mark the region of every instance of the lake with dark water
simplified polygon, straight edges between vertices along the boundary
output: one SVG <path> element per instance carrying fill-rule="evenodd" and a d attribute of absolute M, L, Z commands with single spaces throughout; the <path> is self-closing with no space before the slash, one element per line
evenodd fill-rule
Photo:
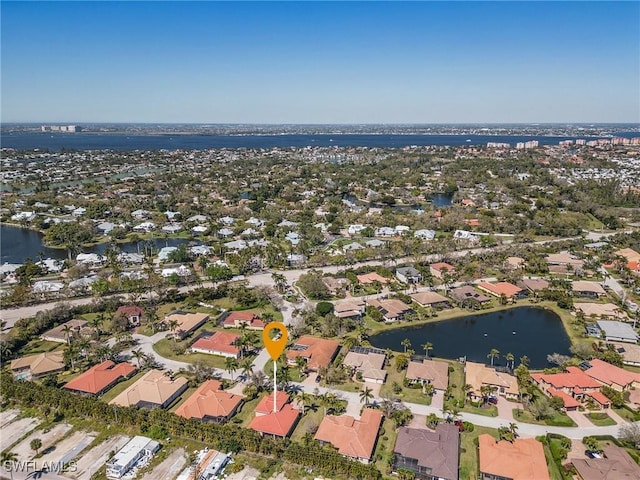
<path fill-rule="evenodd" d="M 41 233 L 36 231 L 7 225 L 0 225 L 0 263 L 24 263 L 26 257 L 38 262 L 40 253 L 44 254 L 42 258 L 67 259 L 67 253 L 66 249 L 55 249 L 46 247 L 43 242 L 43 237 Z M 173 247 L 190 241 L 186 239 L 166 238 L 157 238 L 150 241 L 154 244 L 154 249 L 158 250 L 166 246 Z M 144 241 L 115 244 L 121 252 L 133 253 L 142 253 L 144 249 Z M 101 244 L 82 248 L 83 253 L 103 253 L 108 244 Z"/>
<path fill-rule="evenodd" d="M 444 146 L 485 145 L 490 142 L 510 143 L 513 147 L 518 142 L 537 140 L 542 145 L 557 145 L 560 141 L 581 138 L 592 140 L 600 137 L 506 135 L 440 135 L 418 134 L 297 134 L 275 135 L 198 135 L 186 134 L 171 135 L 167 134 L 141 135 L 84 133 L 67 134 L 61 133 L 19 133 L 13 132 L 0 135 L 0 143 L 3 147 L 28 150 L 33 149 L 47 149 L 51 151 L 58 151 L 62 149 L 85 150 L 109 149 L 122 151 L 141 150 L 211 149 L 262 148 L 281 148 L 314 146 L 327 147 L 367 147 L 394 148 L 410 146 Z M 616 132 L 615 136 L 628 137 L 638 136 L 638 132 Z"/>
<path fill-rule="evenodd" d="M 430 342 L 434 346 L 429 355 L 453 360 L 466 356 L 467 360 L 489 364 L 488 354 L 494 347 L 500 351 L 500 358 L 494 359 L 494 365 L 506 365 L 505 354 L 512 353 L 515 358 L 515 365 L 519 364 L 519 358 L 526 355 L 530 358 L 530 368 L 535 369 L 548 368 L 547 355 L 553 353 L 568 355 L 571 343 L 560 318 L 552 311 L 537 307 L 518 307 L 512 309 L 488 313 L 474 314 L 427 324 L 405 327 L 386 331 L 370 337 L 370 341 L 373 346 L 384 349 L 389 348 L 395 351 L 403 351 L 401 343 L 406 337 L 411 341 L 412 349 L 419 355 L 424 355 L 423 344 Z"/>

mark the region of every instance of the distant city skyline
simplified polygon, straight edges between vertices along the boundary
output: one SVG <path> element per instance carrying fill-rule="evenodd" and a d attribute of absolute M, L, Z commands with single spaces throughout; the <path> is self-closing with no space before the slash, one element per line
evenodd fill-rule
<path fill-rule="evenodd" d="M 245 124 L 450 124 L 640 123 L 640 3 L 636 2 L 345 2 L 1 2 L 1 122 L 6 123 L 136 123 Z"/>

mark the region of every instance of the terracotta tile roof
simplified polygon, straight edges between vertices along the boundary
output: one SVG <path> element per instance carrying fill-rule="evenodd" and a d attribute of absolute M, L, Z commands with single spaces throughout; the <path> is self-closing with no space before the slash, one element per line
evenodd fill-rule
<path fill-rule="evenodd" d="M 481 474 L 493 475 L 515 480 L 549 480 L 549 474 L 544 453 L 543 447 L 539 442 L 532 438 L 525 439 L 519 438 L 512 443 L 505 441 L 497 441 L 490 435 L 484 434 L 479 436 L 479 461 Z"/>
<path fill-rule="evenodd" d="M 206 417 L 215 418 L 229 418 L 236 410 L 242 402 L 244 397 L 221 390 L 221 382 L 214 380 L 210 380 L 203 383 L 175 412 L 176 415 L 186 418 L 192 418 L 205 419 Z"/>
<path fill-rule="evenodd" d="M 591 391 L 593 392 L 589 392 L 585 393 L 592 398 L 598 403 L 601 405 L 610 405 L 611 401 L 603 394 L 599 391 Z"/>
<path fill-rule="evenodd" d="M 286 353 L 287 359 L 291 362 L 295 362 L 296 357 L 301 356 L 307 360 L 307 367 L 312 370 L 316 371 L 321 367 L 328 367 L 336 353 L 339 347 L 339 343 L 335 341 L 309 336 L 304 336 L 297 340 L 294 346 Z"/>
<path fill-rule="evenodd" d="M 116 364 L 112 361 L 108 360 L 94 366 L 79 376 L 65 384 L 63 388 L 95 395 L 102 392 L 114 384 L 121 378 L 127 378 L 137 370 L 135 366 L 127 362 Z"/>
<path fill-rule="evenodd" d="M 550 385 L 556 389 L 561 389 L 565 388 L 569 389 L 577 387 L 581 389 L 587 389 L 600 388 L 600 384 L 580 369 L 573 366 L 566 367 L 567 372 L 551 374 L 545 374 L 535 373 L 531 375 L 532 379 L 538 383 L 543 382 Z"/>
<path fill-rule="evenodd" d="M 217 354 L 214 352 L 224 353 L 237 356 L 241 350 L 234 344 L 240 337 L 240 335 L 234 333 L 219 331 L 208 337 L 202 337 L 192 344 L 190 348 L 204 351 L 207 353 Z"/>
<path fill-rule="evenodd" d="M 577 408 L 580 404 L 580 402 L 564 391 L 555 389 L 556 388 L 549 387 L 547 391 L 551 396 L 561 398 L 563 402 L 565 408 Z"/>
<path fill-rule="evenodd" d="M 522 290 L 521 288 L 508 282 L 495 282 L 497 283 L 480 282 L 477 287 L 481 289 L 488 292 L 496 296 L 500 296 L 503 294 L 508 298 L 512 297 L 519 294 Z"/>
<path fill-rule="evenodd" d="M 281 437 L 285 437 L 289 435 L 295 426 L 300 415 L 300 411 L 292 407 L 291 404 L 285 404 L 278 412 L 257 416 L 249 423 L 249 428 L 264 434 L 269 434 Z"/>
<path fill-rule="evenodd" d="M 615 384 L 624 387 L 632 386 L 634 382 L 640 382 L 640 374 L 633 373 L 598 359 L 593 359 L 588 362 L 592 366 L 583 373 L 603 384 L 610 385 Z"/>
<path fill-rule="evenodd" d="M 472 392 L 479 397 L 482 385 L 490 385 L 505 389 L 504 393 L 512 395 L 517 395 L 519 391 L 516 377 L 507 373 L 499 372 L 493 368 L 485 366 L 487 365 L 472 362 L 467 362 L 465 366 L 466 379 L 466 383 L 472 385 Z"/>
<path fill-rule="evenodd" d="M 324 417 L 315 435 L 315 439 L 325 442 L 331 443 L 341 454 L 352 458 L 369 460 L 372 456 L 383 417 L 383 413 L 378 409 L 365 408 L 362 413 L 360 420 L 355 420 L 354 417 L 348 415 L 336 416 L 328 416 Z"/>
<path fill-rule="evenodd" d="M 613 252 L 615 256 L 620 256 L 626 258 L 628 262 L 635 261 L 640 261 L 640 253 L 639 253 L 634 250 L 630 248 L 624 248 Z"/>
<path fill-rule="evenodd" d="M 264 415 L 266 414 L 273 413 L 274 395 L 275 394 L 271 393 L 261 399 L 261 400 L 255 408 L 255 413 Z M 278 391 L 276 397 L 276 408 L 279 412 L 290 400 L 289 394 L 283 391 Z"/>
<path fill-rule="evenodd" d="M 438 262 L 433 264 L 432 265 L 431 263 L 430 268 L 439 272 L 443 272 L 444 269 L 446 269 L 446 272 L 450 274 L 454 274 L 455 272 L 455 267 L 447 263 L 443 262 Z"/>
<path fill-rule="evenodd" d="M 115 313 L 114 317 L 122 316 L 127 318 L 131 317 L 136 316 L 142 317 L 144 312 L 140 307 L 133 305 L 123 305 L 118 308 Z"/>
<path fill-rule="evenodd" d="M 375 272 L 364 274 L 356 276 L 360 284 L 370 284 L 376 282 L 383 284 L 389 283 L 389 279 L 382 276 Z"/>
<path fill-rule="evenodd" d="M 239 328 L 244 323 L 248 329 L 264 329 L 265 324 L 254 312 L 250 312 L 232 311 L 224 320 L 223 325 L 228 328 L 233 327 Z"/>
<path fill-rule="evenodd" d="M 171 399 L 171 397 L 187 388 L 187 378 L 181 377 L 172 380 L 160 370 L 151 370 L 108 403 L 123 406 L 136 406 L 140 404 L 150 404 L 162 406 Z"/>
<path fill-rule="evenodd" d="M 429 469 L 431 475 L 437 478 L 452 480 L 459 478 L 458 464 L 459 458 L 459 430 L 457 426 L 446 424 L 439 424 L 434 431 L 416 428 L 400 427 L 398 431 L 398 435 L 394 449 L 394 454 L 398 454 L 406 458 L 417 460 L 417 465 Z"/>
<path fill-rule="evenodd" d="M 410 380 L 428 380 L 437 389 L 442 390 L 446 390 L 448 383 L 448 363 L 444 362 L 425 359 L 421 362 L 413 361 L 409 362 L 406 375 L 406 378 Z"/>
<path fill-rule="evenodd" d="M 435 304 L 440 303 L 449 302 L 449 299 L 443 296 L 436 292 L 421 292 L 419 293 L 411 294 L 410 297 L 420 305 L 422 306 Z"/>
<path fill-rule="evenodd" d="M 64 369 L 65 365 L 63 359 L 63 351 L 54 351 L 52 352 L 46 352 L 19 358 L 11 361 L 10 370 L 20 370 L 28 368 L 31 375 L 36 376 L 42 375 L 47 373 L 54 372 Z"/>

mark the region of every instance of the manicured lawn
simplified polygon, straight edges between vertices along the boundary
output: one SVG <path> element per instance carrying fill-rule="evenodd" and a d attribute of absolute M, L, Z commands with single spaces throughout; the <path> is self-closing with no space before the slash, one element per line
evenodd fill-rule
<path fill-rule="evenodd" d="M 393 398 L 398 398 L 406 402 L 419 404 L 430 405 L 432 400 L 430 396 L 426 395 L 422 392 L 422 388 L 408 388 L 404 386 L 403 382 L 406 374 L 406 370 L 398 372 L 394 365 L 392 360 L 390 365 L 386 368 L 387 374 L 387 378 L 384 384 L 381 388 L 380 392 L 383 397 L 386 395 Z M 394 381 L 403 388 L 400 393 L 394 393 L 392 388 Z"/>
<path fill-rule="evenodd" d="M 107 403 L 114 399 L 118 395 L 124 391 L 127 388 L 133 384 L 145 374 L 148 370 L 145 370 L 138 373 L 128 380 L 119 383 L 103 395 L 102 394 L 101 400 Z"/>
<path fill-rule="evenodd" d="M 464 412 L 472 413 L 490 417 L 498 417 L 498 408 L 494 405 L 487 405 L 483 407 L 476 407 L 469 404 L 466 404 L 462 410 Z"/>
<path fill-rule="evenodd" d="M 301 442 L 306 433 L 314 435 L 324 416 L 322 408 L 315 406 L 309 407 L 305 405 L 305 414 L 299 421 L 291 437 L 293 441 L 297 441 Z"/>
<path fill-rule="evenodd" d="M 545 420 L 536 420 L 532 415 L 532 414 L 525 410 L 513 409 L 513 415 L 514 419 L 520 422 L 542 425 L 555 426 L 562 426 L 573 427 L 578 426 L 571 418 L 564 414 L 555 413 L 553 417 Z"/>
<path fill-rule="evenodd" d="M 479 479 L 479 470 L 478 449 L 477 440 L 480 434 L 488 434 L 498 439 L 498 434 L 496 429 L 485 427 L 475 426 L 474 432 L 464 432 L 460 434 L 460 457 L 459 466 L 460 464 L 459 478 L 467 480 L 475 480 Z"/>
<path fill-rule="evenodd" d="M 584 414 L 594 425 L 599 426 L 607 426 L 616 425 L 616 422 L 604 412 L 596 412 L 592 413 Z"/>
<path fill-rule="evenodd" d="M 547 465 L 551 480 L 563 480 L 563 476 L 559 470 L 557 465 L 554 460 L 549 445 L 543 445 L 543 448 Z"/>
<path fill-rule="evenodd" d="M 465 380 L 464 368 L 463 365 L 457 362 L 449 362 L 449 366 L 453 367 L 453 371 L 449 371 L 449 381 L 448 385 L 450 389 L 454 399 L 446 401 L 446 406 L 453 407 L 453 400 L 464 401 L 465 399 L 465 394 L 464 390 Z"/>
<path fill-rule="evenodd" d="M 257 398 L 247 402 L 244 402 L 239 411 L 232 419 L 232 423 L 237 423 L 244 427 L 247 427 L 255 415 L 254 414 L 255 409 L 263 396 L 258 396 Z"/>
<path fill-rule="evenodd" d="M 55 350 L 64 350 L 66 344 L 64 343 L 47 341 L 39 339 L 35 339 L 30 342 L 26 345 L 20 350 L 20 355 L 23 356 L 31 355 L 46 352 L 51 352 Z"/>
<path fill-rule="evenodd" d="M 393 456 L 393 448 L 395 444 L 397 436 L 397 430 L 393 421 L 385 418 L 379 433 L 378 439 L 373 458 L 375 465 L 379 470 L 386 473 L 390 473 L 390 463 Z"/>
<path fill-rule="evenodd" d="M 632 411 L 626 408 L 613 408 L 613 409 L 617 414 L 623 418 L 628 421 L 636 421 L 640 420 L 640 413 Z"/>
<path fill-rule="evenodd" d="M 209 366 L 223 370 L 225 370 L 225 357 L 200 353 L 186 353 L 182 355 L 179 355 L 173 352 L 171 345 L 174 341 L 170 339 L 163 339 L 152 346 L 154 350 L 159 356 L 178 361 L 190 363 L 195 363 L 196 361 L 200 361 Z"/>
<path fill-rule="evenodd" d="M 294 382 L 301 382 L 307 377 L 303 377 L 299 369 L 290 366 L 288 369 L 288 373 L 289 381 Z M 266 364 L 264 368 L 264 372 L 269 379 L 273 380 L 273 361 L 269 360 Z M 277 368 L 277 378 L 281 378 L 282 368 Z"/>

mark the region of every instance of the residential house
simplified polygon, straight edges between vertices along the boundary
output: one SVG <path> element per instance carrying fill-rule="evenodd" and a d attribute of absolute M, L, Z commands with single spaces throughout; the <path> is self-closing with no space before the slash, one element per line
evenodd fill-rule
<path fill-rule="evenodd" d="M 477 285 L 479 289 L 496 297 L 500 298 L 504 295 L 508 299 L 518 299 L 526 296 L 526 291 L 517 286 L 507 282 L 497 282 L 495 283 L 481 282 Z"/>
<path fill-rule="evenodd" d="M 624 448 L 610 444 L 605 444 L 602 448 L 602 455 L 597 458 L 588 458 L 572 459 L 572 463 L 576 471 L 578 480 L 630 480 L 640 478 L 640 467 Z"/>
<path fill-rule="evenodd" d="M 151 370 L 143 376 L 112 400 L 109 404 L 126 407 L 133 406 L 141 408 L 164 408 L 171 404 L 188 386 L 187 378 L 179 377 L 172 379 L 166 374 L 159 370 Z"/>
<path fill-rule="evenodd" d="M 360 285 L 370 285 L 375 283 L 379 283 L 383 285 L 390 283 L 390 280 L 382 276 L 375 272 L 365 274 L 357 275 L 357 278 Z"/>
<path fill-rule="evenodd" d="M 458 464 L 459 460 L 460 438 L 459 427 L 449 424 L 439 424 L 434 431 L 420 428 L 400 427 L 393 452 L 394 454 L 392 471 L 396 474 L 400 469 L 412 471 L 416 480 L 458 480 L 459 476 Z"/>
<path fill-rule="evenodd" d="M 408 284 L 416 284 L 422 282 L 422 275 L 418 270 L 413 267 L 401 267 L 396 270 L 395 276 L 401 281 Z"/>
<path fill-rule="evenodd" d="M 445 274 L 454 275 L 456 272 L 455 267 L 447 263 L 443 262 L 438 262 L 430 265 L 430 272 L 432 276 L 442 280 Z"/>
<path fill-rule="evenodd" d="M 264 329 L 265 324 L 255 313 L 246 311 L 232 311 L 225 316 L 223 322 L 223 328 L 243 328 L 250 330 L 260 331 Z"/>
<path fill-rule="evenodd" d="M 95 331 L 88 326 L 88 322 L 83 319 L 72 319 L 47 331 L 40 335 L 41 339 L 46 341 L 62 343 L 67 343 L 73 341 L 73 339 L 82 336 L 89 336 Z M 70 328 L 69 332 L 66 334 L 66 326 Z"/>
<path fill-rule="evenodd" d="M 512 442 L 503 440 L 497 441 L 492 435 L 483 434 L 478 437 L 479 447 L 479 468 L 481 480 L 550 480 L 543 445 L 533 438 L 517 438 Z"/>
<path fill-rule="evenodd" d="M 455 288 L 449 291 L 449 295 L 456 303 L 460 307 L 465 307 L 477 309 L 491 302 L 491 298 L 478 292 L 471 286 L 466 285 L 464 286 Z"/>
<path fill-rule="evenodd" d="M 523 269 L 525 266 L 525 261 L 523 258 L 510 256 L 505 259 L 504 266 L 507 270 L 516 270 Z"/>
<path fill-rule="evenodd" d="M 593 298 L 597 298 L 606 296 L 606 292 L 600 283 L 596 282 L 584 281 L 572 281 L 572 291 L 574 296 Z"/>
<path fill-rule="evenodd" d="M 600 392 L 601 384 L 577 367 L 569 366 L 565 372 L 552 374 L 536 373 L 531 374 L 531 377 L 543 392 L 551 396 L 557 397 L 562 399 L 566 410 L 575 410 L 579 407 L 581 402 L 591 399 L 604 408 L 610 407 L 610 401 Z"/>
<path fill-rule="evenodd" d="M 617 321 L 605 320 L 598 320 L 597 323 L 600 332 L 604 337 L 606 341 L 618 341 L 632 343 L 634 344 L 638 342 L 639 338 L 638 333 L 634 330 L 632 326 L 627 323 Z"/>
<path fill-rule="evenodd" d="M 451 308 L 451 304 L 448 298 L 445 297 L 436 292 L 426 291 L 428 292 L 422 292 L 411 294 L 410 296 L 416 303 L 422 307 L 429 307 L 440 310 L 440 309 Z"/>
<path fill-rule="evenodd" d="M 122 317 L 127 319 L 128 323 L 131 327 L 135 327 L 140 325 L 144 313 L 141 307 L 133 305 L 123 305 L 118 308 L 115 313 L 114 317 Z"/>
<path fill-rule="evenodd" d="M 128 378 L 136 372 L 137 368 L 130 363 L 125 362 L 116 364 L 111 359 L 95 365 L 82 374 L 68 382 L 62 387 L 75 393 L 95 396 L 99 396 L 117 384 L 122 379 Z"/>
<path fill-rule="evenodd" d="M 483 364 L 468 361 L 465 365 L 466 383 L 472 386 L 468 394 L 474 402 L 482 399 L 481 386 L 486 385 L 494 388 L 495 394 L 508 398 L 515 399 L 519 397 L 519 390 L 516 377 L 508 373 L 499 371 L 492 367 L 489 367 Z"/>
<path fill-rule="evenodd" d="M 299 338 L 293 346 L 286 353 L 287 360 L 290 365 L 295 365 L 297 356 L 304 358 L 307 364 L 306 369 L 317 372 L 320 368 L 329 366 L 335 357 L 338 351 L 340 346 L 338 342 L 331 340 L 314 337 L 306 335 Z"/>
<path fill-rule="evenodd" d="M 426 229 L 419 229 L 414 232 L 414 237 L 419 238 L 425 240 L 433 240 L 435 237 L 436 233 L 434 230 Z"/>
<path fill-rule="evenodd" d="M 62 351 L 54 351 L 52 352 L 46 352 L 23 357 L 12 360 L 10 366 L 14 378 L 19 379 L 32 380 L 49 374 L 61 372 L 65 370 L 65 365 Z"/>
<path fill-rule="evenodd" d="M 434 389 L 444 392 L 448 386 L 448 368 L 449 364 L 445 362 L 428 359 L 424 359 L 421 361 L 411 361 L 409 362 L 405 378 L 411 383 L 429 384 L 433 385 Z"/>
<path fill-rule="evenodd" d="M 221 423 L 227 422 L 237 411 L 243 401 L 244 397 L 223 390 L 221 382 L 217 380 L 208 380 L 198 387 L 194 393 L 182 404 L 176 409 L 175 414 L 188 419 L 193 418 L 208 422 Z"/>
<path fill-rule="evenodd" d="M 209 315 L 204 313 L 191 313 L 176 311 L 166 316 L 164 321 L 167 325 L 173 321 L 177 321 L 177 327 L 173 333 L 178 339 L 183 339 L 196 329 L 203 325 L 207 321 L 209 320 Z"/>
<path fill-rule="evenodd" d="M 553 254 L 548 254 L 546 258 L 547 264 L 551 266 L 552 265 L 568 266 L 572 269 L 582 269 L 584 262 L 568 252 L 564 251 L 559 253 Z"/>
<path fill-rule="evenodd" d="M 396 235 L 396 232 L 394 228 L 388 227 L 384 226 L 386 227 L 381 227 L 376 229 L 374 233 L 375 237 L 392 237 Z"/>
<path fill-rule="evenodd" d="M 537 293 L 543 290 L 548 289 L 550 285 L 548 281 L 544 279 L 523 279 L 518 282 L 518 286 L 524 290 L 526 290 L 531 293 Z"/>
<path fill-rule="evenodd" d="M 399 299 L 371 299 L 367 300 L 367 304 L 377 309 L 382 313 L 384 321 L 390 323 L 404 319 L 405 315 L 413 311 L 410 306 L 407 305 Z"/>
<path fill-rule="evenodd" d="M 360 420 L 348 415 L 335 416 L 329 415 L 324 417 L 314 438 L 322 443 L 328 443 L 335 447 L 342 455 L 367 464 L 371 461 L 384 415 L 380 409 L 364 408 Z"/>
<path fill-rule="evenodd" d="M 240 348 L 236 345 L 241 336 L 233 333 L 219 331 L 210 336 L 203 336 L 195 341 L 190 348 L 193 353 L 202 353 L 234 358 L 238 358 L 240 355 Z"/>
<path fill-rule="evenodd" d="M 640 366 L 640 345 L 627 343 L 615 343 L 614 341 L 613 345 L 616 351 L 622 356 L 623 360 L 623 364 L 633 366 Z"/>
<path fill-rule="evenodd" d="M 264 435 L 271 435 L 275 437 L 286 438 L 292 433 L 297 423 L 300 416 L 300 411 L 292 406 L 290 402 L 290 397 L 286 392 L 278 391 L 275 400 L 275 411 L 274 408 L 274 392 L 266 396 L 258 403 L 255 409 L 255 416 L 247 427 Z"/>
<path fill-rule="evenodd" d="M 362 379 L 366 382 L 381 384 L 386 380 L 386 373 L 384 366 L 386 358 L 386 354 L 380 349 L 358 347 L 348 352 L 341 364 L 362 375 Z"/>
<path fill-rule="evenodd" d="M 627 391 L 633 388 L 640 386 L 640 374 L 628 371 L 599 359 L 593 359 L 588 361 L 589 367 L 583 372 L 588 376 L 592 378 L 601 384 L 608 386 L 620 392 Z"/>
<path fill-rule="evenodd" d="M 339 278 L 328 276 L 324 276 L 326 277 L 322 277 L 322 281 L 328 289 L 331 294 L 335 296 L 343 294 L 344 290 L 348 288 L 350 281 L 345 278 Z"/>
<path fill-rule="evenodd" d="M 623 248 L 612 253 L 616 256 L 623 257 L 628 261 L 626 262 L 640 262 L 640 253 L 630 248 Z"/>
<path fill-rule="evenodd" d="M 340 318 L 346 318 L 361 319 L 365 312 L 365 302 L 361 299 L 352 297 L 347 300 L 339 301 L 334 304 L 334 315 Z"/>
<path fill-rule="evenodd" d="M 574 303 L 573 307 L 576 312 L 581 311 L 586 318 L 597 318 L 617 320 L 625 320 L 629 318 L 621 307 L 612 303 L 608 303 L 604 304 L 600 303 Z"/>
<path fill-rule="evenodd" d="M 119 479 L 126 475 L 137 463 L 146 458 L 149 459 L 161 448 L 159 443 L 146 437 L 140 436 L 135 436 L 121 449 L 106 462 L 106 477 L 110 479 Z"/>

